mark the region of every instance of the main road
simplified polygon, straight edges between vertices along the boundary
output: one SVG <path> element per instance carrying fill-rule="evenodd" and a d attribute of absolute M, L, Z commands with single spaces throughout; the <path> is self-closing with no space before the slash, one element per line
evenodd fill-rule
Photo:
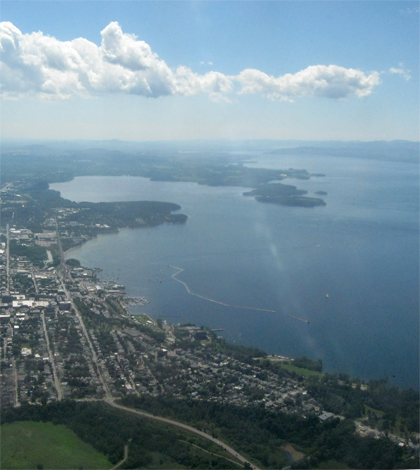
<path fill-rule="evenodd" d="M 49 356 L 53 371 L 53 375 L 55 386 L 57 393 L 57 397 L 58 401 L 63 399 L 63 394 L 60 380 L 58 374 L 55 362 L 55 359 L 52 353 L 50 346 L 49 340 L 48 333 L 45 320 L 45 315 L 44 311 L 41 315 L 41 316 L 46 344 Z"/>
<path fill-rule="evenodd" d="M 78 319 L 84 336 L 86 340 L 91 353 L 91 357 L 94 364 L 95 364 L 97 376 L 104 390 L 107 400 L 113 400 L 108 386 L 102 374 L 100 365 L 98 362 L 98 358 L 89 336 L 81 314 L 78 309 L 66 285 L 66 280 L 72 280 L 68 273 L 68 270 L 66 265 L 64 252 L 60 236 L 58 221 L 56 215 L 54 215 L 56 230 L 57 244 L 59 249 L 60 263 L 56 271 L 57 276 L 66 295 L 66 297 L 70 302 Z"/>
<path fill-rule="evenodd" d="M 6 242 L 7 240 L 6 249 L 6 284 L 7 282 L 6 293 L 8 295 L 10 295 L 10 235 L 9 224 L 7 224 L 6 229 Z"/>
<path fill-rule="evenodd" d="M 260 470 L 258 467 L 249 462 L 249 460 L 244 457 L 231 447 L 218 439 L 217 439 L 206 433 L 186 424 L 170 419 L 154 415 L 141 411 L 126 407 L 122 405 L 115 403 L 113 399 L 104 399 L 108 404 L 114 407 L 124 411 L 139 415 L 140 416 L 162 422 L 182 429 L 188 431 L 208 440 L 209 440 L 218 445 L 225 450 L 231 455 L 244 464 L 248 462 L 253 470 Z"/>
<path fill-rule="evenodd" d="M 107 400 L 111 400 L 112 396 L 109 389 L 105 379 L 104 378 L 101 371 L 101 367 L 98 362 L 98 358 L 89 336 L 81 314 L 78 309 L 76 304 L 74 302 L 72 297 L 61 277 L 62 288 L 66 294 L 67 299 L 69 299 L 77 317 L 82 330 L 84 336 L 86 340 L 91 353 L 92 360 L 96 367 L 96 370 L 99 381 L 100 381 L 106 396 Z"/>

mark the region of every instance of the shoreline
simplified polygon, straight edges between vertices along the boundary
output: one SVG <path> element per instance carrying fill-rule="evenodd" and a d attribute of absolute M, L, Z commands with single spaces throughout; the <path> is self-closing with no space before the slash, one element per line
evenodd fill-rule
<path fill-rule="evenodd" d="M 376 380 L 385 379 L 387 382 L 387 386 L 395 386 L 400 390 L 409 390 L 407 389 L 419 390 L 418 388 L 406 385 L 406 386 L 397 385 L 389 383 L 393 378 L 389 376 L 376 377 L 372 376 L 366 377 L 362 377 L 358 375 L 354 375 L 344 371 L 341 369 L 329 371 L 323 370 L 322 373 L 337 375 L 341 373 L 347 374 L 353 380 L 361 380 L 362 383 L 366 383 L 370 380 Z M 305 354 L 301 355 L 296 355 L 292 357 L 284 355 L 280 353 L 275 353 L 271 352 L 264 347 L 258 347 L 267 354 L 268 359 L 274 362 L 293 362 L 298 359 L 307 357 Z M 134 317 L 141 315 L 148 317 L 152 323 L 156 325 L 156 320 L 161 317 L 159 316 L 155 318 L 148 313 L 141 312 L 135 313 L 131 311 L 131 305 L 127 304 L 123 301 L 121 303 L 127 314 Z M 224 338 L 227 343 L 232 344 L 237 344 L 249 348 L 257 347 L 244 342 L 238 343 Z M 103 268 L 91 268 L 86 266 L 82 266 L 84 269 L 93 270 L 97 272 L 101 272 Z M 125 292 L 120 296 L 124 298 L 132 297 Z M 291 317 L 304 322 L 309 324 L 309 321 L 295 317 Z M 66 252 L 66 253 L 82 246 L 82 245 L 72 248 Z M 178 274 L 183 271 L 178 271 L 170 277 L 172 278 Z M 118 282 L 112 279 L 107 279 L 106 282 Z M 205 300 L 211 300 L 199 295 L 198 295 L 196 296 L 202 298 Z M 170 320 L 165 320 L 167 323 L 172 324 Z M 183 284 L 183 282 L 175 278 L 175 280 Z M 217 303 L 221 303 L 216 301 L 212 300 L 210 301 Z M 192 295 L 197 295 L 190 292 L 188 293 Z M 203 325 L 207 328 L 210 328 L 206 325 Z M 259 310 L 255 309 L 251 308 L 251 310 Z M 145 302 L 150 304 L 150 301 Z M 170 266 L 174 268 L 176 266 Z M 182 269 L 177 267 L 176 269 Z M 316 360 L 310 358 L 310 360 Z M 173 325 L 176 326 L 175 322 Z M 195 326 L 198 326 L 194 323 Z"/>
<path fill-rule="evenodd" d="M 395 363 L 388 360 L 389 353 L 387 356 L 385 353 L 382 363 L 383 367 L 379 363 L 378 372 L 378 373 L 382 375 L 375 375 L 375 370 L 373 374 L 364 374 L 364 369 L 363 371 L 358 373 L 358 369 L 361 369 L 360 367 L 358 368 L 356 362 L 356 367 L 352 367 L 353 365 L 354 364 L 350 364 L 351 367 L 348 367 L 347 370 L 349 371 L 353 370 L 355 374 L 356 375 L 368 378 L 390 376 L 390 372 L 391 372 L 396 375 L 398 374 L 395 372 L 393 372 L 395 367 Z M 413 380 L 407 382 L 407 380 L 404 380 L 404 383 L 398 383 L 398 386 L 403 388 L 407 388 L 411 386 L 414 387 L 419 386 L 415 384 L 414 385 Z M 77 248 L 82 248 L 84 245 L 84 243 L 82 244 L 77 246 L 70 249 L 66 252 L 65 257 L 66 259 L 72 256 L 75 252 L 74 250 Z M 338 298 L 337 297 L 336 295 L 334 298 L 332 290 L 328 287 L 324 290 L 323 297 L 325 297 L 325 292 L 329 292 L 331 296 L 330 300 L 334 300 Z M 238 337 L 234 335 L 231 337 L 244 344 L 254 344 L 247 341 L 244 342 L 242 338 L 236 338 Z M 405 377 L 410 377 L 410 374 L 402 366 L 402 371 L 400 376 L 405 375 Z M 315 321 L 311 321 L 311 328 L 316 328 L 317 326 L 316 322 Z M 99 262 L 99 257 L 97 257 L 98 259 L 91 264 L 96 265 L 102 266 Z M 335 366 L 328 370 L 335 371 L 341 371 L 344 369 L 338 369 Z M 112 266 L 110 266 L 111 277 L 112 273 L 117 270 L 115 269 L 113 270 Z M 305 354 L 309 356 L 309 353 L 304 350 L 301 354 Z M 389 363 L 391 368 L 387 371 L 385 368 L 385 365 L 387 368 Z M 199 324 L 201 320 L 196 319 L 196 323 Z M 327 357 L 327 355 L 323 354 L 322 353 L 322 358 Z M 177 260 L 174 259 L 175 263 L 173 264 L 178 265 Z M 411 367 L 413 372 L 414 371 L 415 371 L 414 365 Z M 415 381 L 416 381 L 415 375 L 413 376 L 411 373 L 411 377 L 414 377 L 414 382 Z M 174 302 L 176 302 L 176 298 L 174 296 L 173 298 Z M 265 348 L 269 351 L 273 349 L 271 348 Z M 144 238 L 141 234 L 140 238 L 144 240 Z M 105 244 L 110 245 L 110 243 L 105 242 Z M 173 261 L 169 257 L 168 261 Z M 338 321 L 334 317 L 334 322 Z M 380 327 L 381 331 L 385 329 L 381 327 Z M 392 384 L 396 381 L 392 380 L 391 384 Z M 344 319 L 345 324 L 348 321 Z M 334 360 L 334 356 L 330 355 L 330 358 L 331 356 Z M 152 299 L 148 294 L 147 298 L 148 296 L 151 300 Z M 317 357 L 315 354 L 314 356 L 310 356 L 311 357 Z M 121 228 L 118 232 L 122 230 L 125 230 Z M 194 292 L 193 285 L 191 287 Z M 413 364 L 412 360 L 409 364 Z M 151 270 L 154 268 L 152 267 L 149 269 Z M 280 352 L 277 350 L 273 352 Z M 188 268 L 190 267 L 188 266 L 184 266 Z M 116 276 L 114 273 L 114 277 L 116 278 Z M 142 290 L 139 290 L 138 294 Z M 351 356 L 349 360 L 352 360 Z M 152 236 L 154 234 L 151 234 L 151 238 Z M 375 359 L 372 359 L 372 363 L 373 361 Z M 90 241 L 91 239 L 85 242 Z M 202 322 L 205 324 L 205 321 Z M 95 245 L 96 247 L 96 243 L 95 241 Z M 331 304 L 334 302 L 330 302 Z M 373 313 L 376 315 L 374 311 Z M 377 317 L 373 317 L 371 318 L 375 318 Z M 409 337 L 411 338 L 411 334 Z M 378 348 L 378 352 L 380 351 Z M 415 351 L 415 349 L 411 350 Z M 351 361 L 347 361 L 345 362 L 349 362 Z M 365 369 L 363 366 L 362 368 Z M 199 292 L 199 290 L 196 291 Z M 215 298 L 217 298 L 216 295 Z M 329 353 L 329 351 L 326 352 Z M 93 245 L 92 246 L 94 249 Z M 307 311 L 306 309 L 305 312 Z"/>
<path fill-rule="evenodd" d="M 382 379 L 386 379 L 388 383 L 387 386 L 395 386 L 402 390 L 406 390 L 411 388 L 419 391 L 420 383 L 418 388 L 412 385 L 401 385 L 392 383 L 393 376 L 387 376 L 359 375 L 348 372 L 340 368 L 338 369 L 324 370 L 324 372 L 332 374 L 347 373 L 352 379 L 359 379 L 363 381 Z M 287 357 L 280 352 L 274 352 L 266 347 L 253 346 L 248 342 L 243 342 L 241 338 L 235 341 L 229 340 L 225 338 L 228 343 L 233 344 L 240 344 L 246 347 L 258 347 L 272 357 Z M 159 315 L 155 318 L 148 313 L 133 312 L 130 305 L 126 305 L 125 308 L 128 314 L 135 316 L 140 314 L 142 315 L 146 315 L 155 323 Z M 67 254 L 72 252 L 79 248 L 81 248 L 88 242 L 101 235 L 111 235 L 110 233 L 97 234 L 96 236 L 77 246 L 71 248 L 64 253 L 67 259 Z M 191 295 L 199 297 L 206 301 L 210 301 L 225 306 L 237 307 L 239 306 L 228 305 L 191 292 L 188 292 L 188 288 L 186 288 L 187 292 Z M 86 269 L 93 270 L 99 272 L 103 271 L 103 268 L 99 267 L 94 267 L 82 266 Z M 305 352 L 288 358 L 288 360 L 293 361 L 297 358 L 306 356 Z M 138 228 L 125 227 L 113 233 L 114 235 L 124 230 L 134 230 Z M 309 324 L 308 320 L 287 315 L 287 316 L 306 323 Z M 176 268 L 179 271 L 172 274 L 171 278 L 179 274 L 184 271 L 177 267 Z M 113 279 L 102 279 L 102 281 L 115 282 L 118 282 Z M 128 297 L 133 296 L 125 292 L 122 297 Z M 177 281 L 185 286 L 185 283 L 175 278 L 174 280 Z M 250 308 L 250 310 L 258 310 L 260 309 Z M 171 324 L 171 321 L 166 320 Z M 174 265 L 170 267 L 175 268 Z M 138 227 L 141 228 L 147 228 L 145 227 Z M 192 323 L 196 324 L 193 320 Z"/>

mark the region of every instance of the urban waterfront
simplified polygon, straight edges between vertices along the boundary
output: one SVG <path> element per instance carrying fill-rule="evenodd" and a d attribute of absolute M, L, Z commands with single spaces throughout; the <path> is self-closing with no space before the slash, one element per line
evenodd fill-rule
<path fill-rule="evenodd" d="M 327 207 L 305 208 L 262 204 L 242 195 L 244 188 L 210 187 L 189 183 L 152 182 L 143 178 L 127 177 L 85 177 L 49 186 L 60 191 L 63 197 L 78 201 L 154 200 L 178 203 L 189 218 L 187 224 L 121 231 L 117 234 L 103 235 L 72 251 L 67 257 L 77 257 L 83 265 L 102 268 L 101 277 L 114 279 L 125 285 L 129 296 L 145 296 L 150 303 L 131 308 L 176 323 L 190 322 L 224 330 L 220 333 L 231 341 L 261 347 L 272 353 L 294 356 L 306 355 L 314 359 L 322 358 L 325 371 L 342 371 L 365 378 L 389 376 L 396 385 L 418 387 L 418 263 L 418 165 L 348 158 L 308 157 L 263 157 L 255 154 L 250 165 L 283 168 L 294 167 L 327 174 L 307 180 L 285 180 L 312 195 L 317 190 L 327 191 Z M 221 305 L 190 294 L 184 286 L 172 277 L 176 272 L 172 265 L 184 269 L 176 278 L 187 284 L 192 293 L 230 305 L 252 307 L 256 310 Z"/>

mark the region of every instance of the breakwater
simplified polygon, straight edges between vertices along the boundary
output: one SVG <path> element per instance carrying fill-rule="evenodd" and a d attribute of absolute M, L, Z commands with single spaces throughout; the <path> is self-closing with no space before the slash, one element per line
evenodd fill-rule
<path fill-rule="evenodd" d="M 271 309 L 267 309 L 255 307 L 231 304 L 223 302 L 210 298 L 201 295 L 193 292 L 189 288 L 188 284 L 181 280 L 177 277 L 180 273 L 184 271 L 184 269 L 178 267 L 173 265 L 169 265 L 169 267 L 178 270 L 170 277 L 184 286 L 187 292 L 191 295 L 213 303 L 227 307 L 256 311 L 260 312 L 275 313 L 282 313 Z M 292 315 L 287 315 L 287 317 L 295 319 L 305 323 L 309 324 L 309 321 Z"/>

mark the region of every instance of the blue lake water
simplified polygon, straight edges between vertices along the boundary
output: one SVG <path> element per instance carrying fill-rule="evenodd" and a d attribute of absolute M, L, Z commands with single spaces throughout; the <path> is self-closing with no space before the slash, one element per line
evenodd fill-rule
<path fill-rule="evenodd" d="M 50 185 L 66 198 L 77 201 L 157 200 L 178 203 L 189 218 L 185 225 L 165 225 L 147 229 L 123 230 L 117 234 L 101 236 L 72 251 L 68 256 L 77 258 L 86 266 L 102 268 L 101 278 L 117 280 L 126 286 L 128 295 L 148 297 L 150 304 L 132 309 L 176 323 L 190 321 L 196 324 L 223 329 L 222 333 L 228 340 L 263 348 L 271 353 L 323 359 L 325 371 L 345 372 L 364 378 L 390 376 L 392 384 L 419 387 L 419 169 L 418 164 L 374 161 L 352 158 L 266 156 L 255 154 L 249 166 L 272 168 L 299 168 L 327 175 L 307 180 L 285 181 L 307 191 L 310 197 L 317 190 L 327 190 L 326 207 L 307 208 L 287 207 L 258 203 L 252 198 L 241 196 L 245 188 L 208 187 L 190 183 L 153 182 L 139 177 L 80 177 L 70 182 Z M 228 304 L 276 311 L 268 312 L 223 306 L 188 294 L 186 288 L 171 277 L 176 271 L 170 264 L 185 269 L 177 277 L 186 283 L 192 292 Z M 306 319 L 308 324 L 292 317 Z"/>

